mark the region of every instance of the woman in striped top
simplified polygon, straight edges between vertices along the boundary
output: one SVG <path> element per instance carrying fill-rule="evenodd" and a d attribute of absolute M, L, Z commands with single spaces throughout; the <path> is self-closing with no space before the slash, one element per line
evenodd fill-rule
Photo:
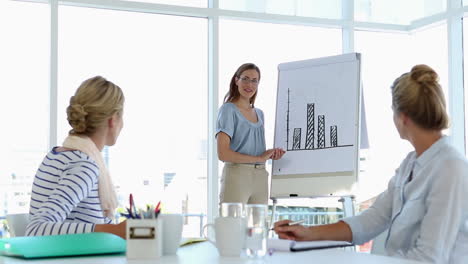
<path fill-rule="evenodd" d="M 106 146 L 114 145 L 123 126 L 122 116 L 123 112 L 124 96 L 121 89 L 116 85 L 100 76 L 96 76 L 83 82 L 71 99 L 67 111 L 68 121 L 72 128 L 62 147 L 55 147 L 46 155 L 35 176 L 33 184 L 30 206 L 30 216 L 31 222 L 27 225 L 26 235 L 33 236 L 98 232 L 106 232 L 116 234 L 125 239 L 125 222 L 118 224 L 111 224 L 117 203 L 116 194 L 109 175 L 100 152 Z"/>

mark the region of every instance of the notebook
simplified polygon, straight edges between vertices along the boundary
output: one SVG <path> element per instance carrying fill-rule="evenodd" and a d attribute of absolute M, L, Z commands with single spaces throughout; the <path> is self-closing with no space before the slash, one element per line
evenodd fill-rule
<path fill-rule="evenodd" d="M 55 235 L 47 236 L 25 237 L 15 237 L 7 239 L 0 239 L 0 253 L 4 255 L 26 258 L 37 258 L 54 257 L 80 255 L 92 255 L 99 254 L 122 253 L 126 251 L 126 241 L 120 237 L 109 233 L 86 233 L 82 234 Z"/>
<path fill-rule="evenodd" d="M 340 247 L 354 246 L 354 244 L 346 241 L 328 241 L 330 240 L 322 241 L 298 241 L 288 240 L 282 239 L 272 238 L 268 240 L 268 248 L 272 250 L 283 251 L 303 251 L 307 250 L 320 249 Z"/>

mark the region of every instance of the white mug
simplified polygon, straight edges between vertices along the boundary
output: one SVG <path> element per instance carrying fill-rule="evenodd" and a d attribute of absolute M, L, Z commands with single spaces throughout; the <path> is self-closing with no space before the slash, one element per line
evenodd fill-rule
<path fill-rule="evenodd" d="M 214 224 L 208 224 L 204 226 L 204 229 L 210 227 L 214 228 L 215 234 L 215 241 L 210 240 L 205 234 L 206 239 L 216 246 L 221 256 L 234 257 L 239 257 L 241 253 L 244 246 L 245 236 L 245 226 L 244 219 L 237 217 L 217 217 Z"/>
<path fill-rule="evenodd" d="M 160 214 L 158 217 L 164 222 L 163 237 L 163 255 L 175 255 L 178 248 L 180 244 L 182 236 L 183 224 L 183 218 L 182 214 Z"/>

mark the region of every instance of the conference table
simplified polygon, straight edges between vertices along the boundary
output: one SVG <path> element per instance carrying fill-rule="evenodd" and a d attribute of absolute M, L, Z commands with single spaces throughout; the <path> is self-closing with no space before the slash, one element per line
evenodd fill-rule
<path fill-rule="evenodd" d="M 0 257 L 0 264 L 24 264 L 28 263 L 41 264 L 140 264 L 160 263 L 169 264 L 197 264 L 199 263 L 208 264 L 286 264 L 312 263 L 323 264 L 345 264 L 343 263 L 352 264 L 417 264 L 422 262 L 411 261 L 403 259 L 389 257 L 356 252 L 339 249 L 326 249 L 297 252 L 274 252 L 271 256 L 267 255 L 262 259 L 250 259 L 246 256 L 242 256 L 238 258 L 226 257 L 220 257 L 215 247 L 209 241 L 186 246 L 179 248 L 177 255 L 169 256 L 164 256 L 158 259 L 150 260 L 141 260 L 127 259 L 124 254 L 73 257 L 51 258 L 47 258 L 31 260 L 4 256 Z"/>

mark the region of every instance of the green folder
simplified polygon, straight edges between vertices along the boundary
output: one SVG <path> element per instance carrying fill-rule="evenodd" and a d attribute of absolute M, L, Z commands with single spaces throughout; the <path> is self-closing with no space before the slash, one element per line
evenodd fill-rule
<path fill-rule="evenodd" d="M 17 237 L 6 239 L 0 239 L 0 253 L 4 255 L 28 258 L 58 257 L 63 256 L 86 255 L 121 253 L 125 252 L 126 248 L 126 241 L 120 237 L 109 233 L 85 233 L 83 234 L 53 235 L 49 236 L 23 237 Z"/>

